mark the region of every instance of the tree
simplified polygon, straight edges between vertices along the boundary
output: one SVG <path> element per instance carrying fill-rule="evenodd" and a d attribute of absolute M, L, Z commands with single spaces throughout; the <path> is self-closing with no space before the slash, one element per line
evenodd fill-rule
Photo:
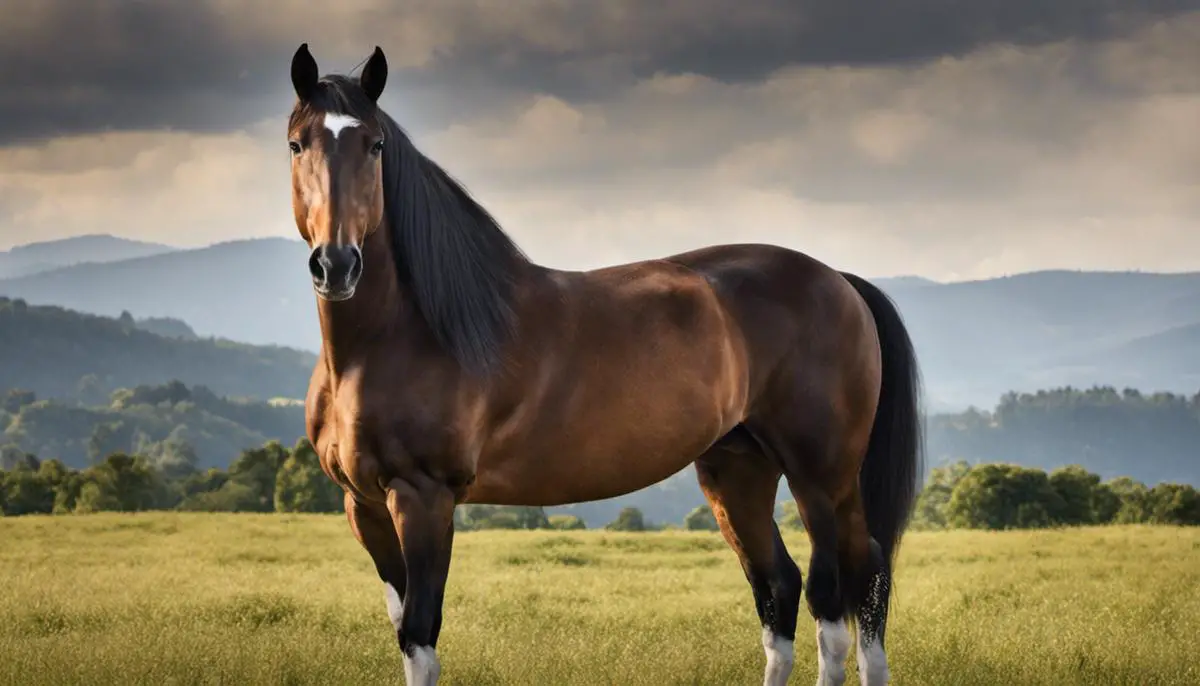
<path fill-rule="evenodd" d="M 683 522 L 685 529 L 693 531 L 718 531 L 719 527 L 716 519 L 710 507 L 706 505 L 695 507 L 684 519 Z"/>
<path fill-rule="evenodd" d="M 114 421 L 96 424 L 88 441 L 88 455 L 90 460 L 95 463 L 103 459 L 107 455 L 126 452 L 133 448 L 133 442 L 134 426 L 124 421 Z"/>
<path fill-rule="evenodd" d="M 111 511 L 119 511 L 123 508 L 121 501 L 114 489 L 98 481 L 85 481 L 82 485 L 79 493 L 76 499 L 74 513 L 83 514 Z"/>
<path fill-rule="evenodd" d="M 941 529 L 947 526 L 947 507 L 954 488 L 963 477 L 970 471 L 971 467 L 966 461 L 960 460 L 948 465 L 932 469 L 927 483 L 918 496 L 914 510 L 912 525 L 914 529 Z"/>
<path fill-rule="evenodd" d="M 123 453 L 113 453 L 105 458 L 103 462 L 85 471 L 76 509 L 85 513 L 108 509 L 126 512 L 132 512 L 164 508 L 172 504 L 169 491 L 161 477 L 145 456 L 133 456 Z"/>
<path fill-rule="evenodd" d="M 1151 514 L 1149 492 L 1145 485 L 1129 477 L 1119 477 L 1107 482 L 1109 490 L 1117 497 L 1119 504 L 1117 511 L 1112 521 L 1119 524 L 1128 524 L 1149 522 Z"/>
<path fill-rule="evenodd" d="M 524 506 L 503 506 L 476 504 L 470 504 L 456 507 L 455 518 L 455 527 L 460 530 L 509 529 L 550 529 L 550 522 L 542 507 Z"/>
<path fill-rule="evenodd" d="M 0 469 L 9 470 L 25 467 L 32 470 L 36 470 L 39 466 L 39 462 L 36 456 L 25 452 L 15 445 L 8 444 L 0 447 Z"/>
<path fill-rule="evenodd" d="M 199 492 L 184 498 L 177 508 L 183 511 L 212 512 L 236 512 L 261 511 L 261 495 L 253 487 L 242 482 L 227 479 L 217 490 Z"/>
<path fill-rule="evenodd" d="M 1051 525 L 1055 514 L 1063 511 L 1064 506 L 1061 498 L 1051 485 L 1045 472 L 1007 464 L 975 465 L 955 486 L 946 509 L 948 523 L 957 527 L 990 529 L 1037 528 Z"/>
<path fill-rule="evenodd" d="M 278 472 L 283 463 L 289 456 L 289 452 L 277 441 L 269 441 L 263 447 L 244 451 L 229 467 L 229 475 L 232 480 L 247 487 L 254 495 L 254 505 L 251 509 L 255 511 L 269 512 L 275 509 L 275 488 Z"/>
<path fill-rule="evenodd" d="M 274 494 L 274 509 L 278 512 L 335 512 L 343 509 L 344 498 L 342 489 L 325 474 L 320 465 L 319 458 L 308 439 L 301 438 L 290 455 L 283 463 L 277 473 Z"/>
<path fill-rule="evenodd" d="M 161 441 L 151 443 L 142 451 L 166 479 L 173 481 L 181 480 L 196 472 L 198 457 L 192 445 L 182 437 L 186 432 L 186 425 L 176 426 L 169 437 Z"/>
<path fill-rule="evenodd" d="M 1100 477 L 1077 465 L 1072 465 L 1055 470 L 1048 475 L 1049 483 L 1062 500 L 1062 511 L 1055 513 L 1055 520 L 1059 523 L 1067 525 L 1088 525 L 1096 522 L 1097 498 L 1097 490 L 1100 484 Z"/>
<path fill-rule="evenodd" d="M 640 532 L 647 529 L 642 513 L 637 507 L 625 507 L 620 510 L 616 519 L 608 524 L 605 528 L 611 531 Z"/>
<path fill-rule="evenodd" d="M 556 514 L 548 516 L 548 520 L 550 528 L 558 530 L 586 530 L 586 524 L 583 519 L 575 515 L 561 514 Z"/>
<path fill-rule="evenodd" d="M 1100 483 L 1095 487 L 1093 495 L 1093 522 L 1099 524 L 1108 524 L 1113 523 L 1121 506 L 1121 500 L 1109 483 Z"/>
<path fill-rule="evenodd" d="M 1191 525 L 1200 525 L 1200 493 L 1192 485 L 1169 483 L 1161 483 L 1150 490 L 1149 497 L 1151 508 L 1151 521 L 1156 524 Z"/>
<path fill-rule="evenodd" d="M 5 515 L 48 514 L 53 511 L 55 494 L 53 488 L 39 469 L 31 468 L 29 464 L 22 464 L 14 468 L 0 474 L 0 488 L 3 492 L 3 510 Z"/>

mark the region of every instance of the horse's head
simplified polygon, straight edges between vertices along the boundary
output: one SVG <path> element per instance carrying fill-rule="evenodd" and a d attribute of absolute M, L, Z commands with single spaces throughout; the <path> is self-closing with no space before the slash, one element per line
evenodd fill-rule
<path fill-rule="evenodd" d="M 320 78 L 317 64 L 305 43 L 294 54 L 291 66 L 291 79 L 298 99 L 288 120 L 288 144 L 291 152 L 292 200 L 298 231 L 312 250 L 308 263 L 317 296 L 335 302 L 352 297 L 363 270 L 363 245 L 366 238 L 381 225 L 384 209 L 382 160 L 385 134 L 376 116 L 378 99 L 383 90 L 387 75 L 386 57 L 377 46 L 356 80 L 335 76 Z"/>

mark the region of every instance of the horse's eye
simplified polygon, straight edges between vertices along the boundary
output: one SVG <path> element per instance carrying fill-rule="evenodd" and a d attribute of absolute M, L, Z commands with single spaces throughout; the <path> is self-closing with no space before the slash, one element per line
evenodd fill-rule
<path fill-rule="evenodd" d="M 291 139 L 288 144 L 290 150 L 293 155 L 297 155 L 301 153 L 302 149 L 300 143 Z"/>
<path fill-rule="evenodd" d="M 384 142 L 381 138 L 373 143 L 370 149 L 371 154 L 376 156 L 380 155 L 383 151 L 384 146 Z"/>

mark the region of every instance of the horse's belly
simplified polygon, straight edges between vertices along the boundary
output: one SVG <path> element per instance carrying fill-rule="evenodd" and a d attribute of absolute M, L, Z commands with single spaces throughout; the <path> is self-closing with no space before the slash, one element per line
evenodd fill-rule
<path fill-rule="evenodd" d="M 696 402 L 670 408 L 660 404 L 640 407 L 625 405 L 623 413 L 608 409 L 569 417 L 531 433 L 526 441 L 507 446 L 496 454 L 482 457 L 467 501 L 496 504 L 552 505 L 603 499 L 630 493 L 663 480 L 693 461 L 735 424 L 737 420 L 718 411 L 714 402 Z"/>

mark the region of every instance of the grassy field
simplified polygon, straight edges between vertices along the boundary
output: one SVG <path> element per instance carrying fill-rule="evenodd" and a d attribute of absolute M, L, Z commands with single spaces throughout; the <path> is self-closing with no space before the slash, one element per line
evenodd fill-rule
<path fill-rule="evenodd" d="M 402 684 L 399 656 L 373 569 L 340 516 L 150 514 L 0 519 L 0 684 Z M 1200 635 L 1200 530 L 1123 527 L 1055 532 L 962 532 L 910 534 L 901 555 L 889 647 L 895 684 L 1200 684 L 1195 638 Z M 763 658 L 751 596 L 733 556 L 717 534 L 693 533 L 491 532 L 458 536 L 440 648 L 444 684 L 760 684 Z M 815 651 L 809 622 L 803 623 L 792 684 L 815 682 Z M 797 560 L 807 561 L 808 547 L 802 533 L 787 540 Z"/>

